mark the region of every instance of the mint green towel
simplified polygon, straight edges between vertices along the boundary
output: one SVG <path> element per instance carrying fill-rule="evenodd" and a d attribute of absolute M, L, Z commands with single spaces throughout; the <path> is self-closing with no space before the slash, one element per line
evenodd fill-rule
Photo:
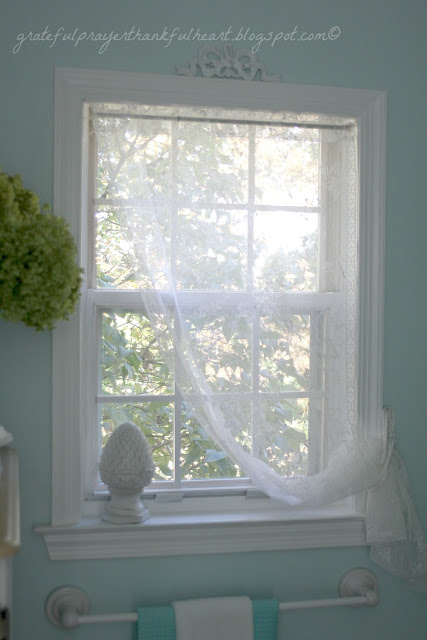
<path fill-rule="evenodd" d="M 279 609 L 279 601 L 272 599 L 267 600 L 252 600 L 254 621 L 254 636 L 255 640 L 277 640 Z"/>
<path fill-rule="evenodd" d="M 176 632 L 174 611 L 172 607 L 154 607 L 152 608 L 142 608 L 138 609 L 138 623 L 137 640 L 176 640 Z M 254 628 L 254 636 L 255 640 L 277 640 L 277 632 L 279 608 L 279 604 L 277 600 L 269 599 L 271 600 L 256 600 L 252 601 L 253 608 Z"/>
<path fill-rule="evenodd" d="M 142 608 L 138 609 L 138 623 L 137 640 L 175 640 L 176 636 L 175 619 L 174 611 L 171 606 L 165 607 Z"/>

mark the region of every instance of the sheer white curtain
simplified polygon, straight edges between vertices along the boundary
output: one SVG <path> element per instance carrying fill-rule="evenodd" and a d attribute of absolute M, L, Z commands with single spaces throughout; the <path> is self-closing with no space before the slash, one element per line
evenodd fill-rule
<path fill-rule="evenodd" d="M 373 437 L 360 438 L 357 418 L 358 288 L 358 211 L 357 134 L 354 123 L 314 115 L 235 112 L 226 114 L 210 109 L 94 105 L 93 126 L 106 188 L 103 199 L 115 213 L 114 224 L 120 225 L 120 248 L 133 263 L 132 276 L 122 287 L 137 290 L 169 371 L 174 373 L 176 395 L 186 412 L 257 487 L 292 508 L 323 505 L 366 492 L 366 530 L 374 561 L 410 581 L 425 572 L 425 541 L 411 498 L 404 466 L 396 451 L 392 410 L 385 409 Z M 289 177 L 289 187 L 282 185 L 272 163 L 275 157 Z M 274 354 L 269 356 L 269 335 L 274 343 Z M 209 166 L 214 155 L 222 159 Z"/>

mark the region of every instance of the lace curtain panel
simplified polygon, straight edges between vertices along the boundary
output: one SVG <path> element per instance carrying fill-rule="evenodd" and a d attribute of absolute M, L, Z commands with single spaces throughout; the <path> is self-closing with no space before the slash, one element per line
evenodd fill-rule
<path fill-rule="evenodd" d="M 157 481 L 174 477 L 177 484 L 203 477 L 201 470 L 216 462 L 216 477 L 250 478 L 254 485 L 289 508 L 324 505 L 366 492 L 366 532 L 375 562 L 410 581 L 425 574 L 425 541 L 409 491 L 406 472 L 395 448 L 392 410 L 384 410 L 374 437 L 361 438 L 357 414 L 358 346 L 358 198 L 357 125 L 352 120 L 315 115 L 175 107 L 97 104 L 91 106 L 91 160 L 95 167 L 94 194 L 96 280 L 92 287 L 117 295 L 117 303 L 103 310 L 102 393 L 113 401 L 119 396 L 157 395 L 160 411 L 173 404 L 175 451 L 169 462 L 159 456 Z M 127 338 L 128 360 L 123 356 L 119 375 L 108 365 L 110 332 Z M 138 370 L 142 352 L 152 354 L 143 374 Z M 147 335 L 145 344 L 135 334 L 143 324 Z M 158 456 L 166 450 L 158 439 Z"/>

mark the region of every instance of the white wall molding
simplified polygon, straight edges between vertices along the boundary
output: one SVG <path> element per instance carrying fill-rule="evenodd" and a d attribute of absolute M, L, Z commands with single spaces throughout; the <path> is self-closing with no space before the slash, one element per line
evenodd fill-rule
<path fill-rule="evenodd" d="M 386 141 L 386 95 L 379 91 L 375 98 L 369 102 L 360 117 L 360 138 L 359 151 L 360 181 L 360 283 L 360 320 L 359 339 L 360 343 L 359 358 L 359 413 L 360 427 L 364 434 L 373 435 L 381 422 L 383 403 L 383 345 L 385 273 L 385 213 Z"/>
<path fill-rule="evenodd" d="M 331 87 L 307 86 L 268 82 L 233 82 L 229 79 L 158 75 L 83 69 L 56 69 L 54 208 L 68 220 L 79 246 L 80 264 L 86 268 L 86 241 L 82 214 L 85 210 L 82 193 L 82 153 L 85 106 L 87 102 L 138 102 L 148 104 L 186 104 L 235 108 L 243 105 L 259 110 L 303 111 L 358 119 L 360 133 L 361 231 L 362 256 L 361 291 L 360 415 L 362 430 L 375 430 L 379 426 L 382 404 L 382 343 L 384 268 L 385 98 L 384 92 Z M 84 499 L 87 492 L 94 438 L 87 437 L 88 412 L 84 404 L 82 390 L 89 388 L 90 383 L 80 369 L 80 352 L 86 348 L 79 313 L 68 322 L 61 324 L 53 333 L 53 428 L 52 527 L 37 528 L 37 533 L 44 534 L 51 558 L 131 557 L 145 555 L 308 548 L 364 544 L 363 521 L 359 519 L 269 522 L 264 518 L 262 522 L 234 523 L 216 520 L 204 527 L 199 515 L 199 525 L 180 524 L 176 516 L 170 516 L 168 522 L 158 526 L 151 520 L 135 529 L 99 527 L 82 520 Z"/>
<path fill-rule="evenodd" d="M 65 560 L 165 556 L 260 551 L 308 549 L 366 545 L 364 519 L 360 516 L 352 518 L 337 518 L 320 521 L 297 520 L 293 521 L 254 521 L 238 522 L 226 519 L 222 522 L 212 518 L 190 518 L 154 517 L 140 525 L 108 525 L 97 520 L 83 520 L 74 527 L 37 527 L 34 532 L 44 537 L 50 560 Z"/>

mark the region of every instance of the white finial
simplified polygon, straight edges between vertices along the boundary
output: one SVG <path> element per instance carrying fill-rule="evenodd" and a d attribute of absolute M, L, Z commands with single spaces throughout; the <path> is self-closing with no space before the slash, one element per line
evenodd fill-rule
<path fill-rule="evenodd" d="M 148 518 L 149 512 L 141 501 L 140 497 L 143 490 L 151 481 L 154 474 L 154 466 L 151 448 L 146 438 L 138 427 L 129 421 L 120 425 L 112 434 L 103 450 L 99 467 L 101 479 L 107 485 L 111 495 L 111 500 L 107 505 L 101 519 L 117 524 L 139 523 Z"/>

